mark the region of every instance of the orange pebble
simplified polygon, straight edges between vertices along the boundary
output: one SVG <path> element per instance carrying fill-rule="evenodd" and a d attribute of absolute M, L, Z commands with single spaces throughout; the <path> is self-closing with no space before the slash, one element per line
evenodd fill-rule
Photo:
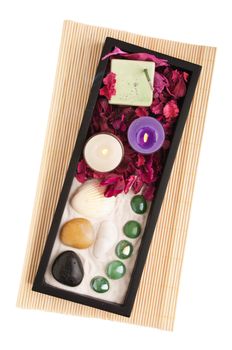
<path fill-rule="evenodd" d="M 69 221 L 64 224 L 61 230 L 60 237 L 61 240 L 63 244 L 76 248 L 81 249 L 85 249 L 89 247 L 93 244 L 94 240 L 94 231 L 92 225 L 89 220 L 82 218 L 77 218 Z"/>

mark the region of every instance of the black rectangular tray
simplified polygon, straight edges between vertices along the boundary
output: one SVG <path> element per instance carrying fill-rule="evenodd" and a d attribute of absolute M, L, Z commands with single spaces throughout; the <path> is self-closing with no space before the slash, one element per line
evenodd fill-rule
<path fill-rule="evenodd" d="M 50 256 L 60 223 L 67 200 L 73 179 L 75 175 L 78 161 L 81 156 L 86 139 L 93 112 L 101 85 L 106 71 L 109 58 L 104 60 L 100 59 L 83 118 L 69 166 L 62 189 L 42 256 L 32 289 L 35 291 L 61 298 L 86 305 L 110 312 L 129 317 L 131 313 L 149 248 L 161 207 L 172 168 L 184 128 L 188 115 L 189 110 L 194 94 L 201 69 L 201 66 L 147 49 L 109 37 L 107 37 L 101 54 L 101 58 L 111 51 L 117 46 L 122 50 L 131 53 L 144 52 L 156 55 L 159 58 L 167 59 L 171 66 L 189 72 L 189 79 L 186 94 L 180 107 L 180 112 L 175 129 L 171 144 L 164 167 L 155 198 L 151 205 L 137 257 L 124 302 L 123 304 L 119 304 L 101 300 L 57 288 L 47 284 L 44 277 Z"/>

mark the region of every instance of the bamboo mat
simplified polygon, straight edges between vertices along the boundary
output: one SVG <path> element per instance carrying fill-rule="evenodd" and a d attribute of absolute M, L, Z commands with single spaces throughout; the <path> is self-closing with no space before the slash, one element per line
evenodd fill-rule
<path fill-rule="evenodd" d="M 94 317 L 159 328 L 172 331 L 174 321 L 181 269 L 185 244 L 196 172 L 206 112 L 216 49 L 212 47 L 198 46 L 147 37 L 126 32 L 65 21 L 62 36 L 56 76 L 40 173 L 24 267 L 18 296 L 17 305 L 24 308 L 31 308 L 90 317 Z M 106 35 L 202 65 L 202 71 L 174 166 L 147 259 L 131 317 L 128 318 L 71 302 L 34 292 L 31 289 L 61 189 L 85 108 Z"/>

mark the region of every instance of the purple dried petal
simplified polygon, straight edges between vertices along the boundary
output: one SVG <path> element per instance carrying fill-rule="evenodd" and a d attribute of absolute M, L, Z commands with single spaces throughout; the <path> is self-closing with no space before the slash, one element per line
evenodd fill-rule
<path fill-rule="evenodd" d="M 164 88 L 169 86 L 169 82 L 167 78 L 162 74 L 161 74 L 158 72 L 156 72 L 154 78 L 154 89 L 157 93 L 161 93 L 164 89 Z"/>
<path fill-rule="evenodd" d="M 158 58 L 154 55 L 147 53 L 128 53 L 124 51 L 123 51 L 117 47 L 115 47 L 114 50 L 103 57 L 102 56 L 102 60 L 104 60 L 110 57 L 119 56 L 133 60 L 150 61 L 151 61 L 155 62 L 156 66 L 156 67 L 167 66 L 168 66 L 168 62 L 167 60 Z"/>

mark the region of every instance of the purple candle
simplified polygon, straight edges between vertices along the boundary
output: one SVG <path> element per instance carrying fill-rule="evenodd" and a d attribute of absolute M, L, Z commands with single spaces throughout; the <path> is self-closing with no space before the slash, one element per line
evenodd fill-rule
<path fill-rule="evenodd" d="M 128 141 L 130 145 L 133 149 L 139 153 L 146 154 L 150 154 L 155 152 L 161 148 L 165 139 L 165 135 L 164 130 L 162 125 L 159 121 L 152 117 L 148 116 L 143 116 L 145 117 L 140 117 L 132 122 L 128 130 Z"/>

